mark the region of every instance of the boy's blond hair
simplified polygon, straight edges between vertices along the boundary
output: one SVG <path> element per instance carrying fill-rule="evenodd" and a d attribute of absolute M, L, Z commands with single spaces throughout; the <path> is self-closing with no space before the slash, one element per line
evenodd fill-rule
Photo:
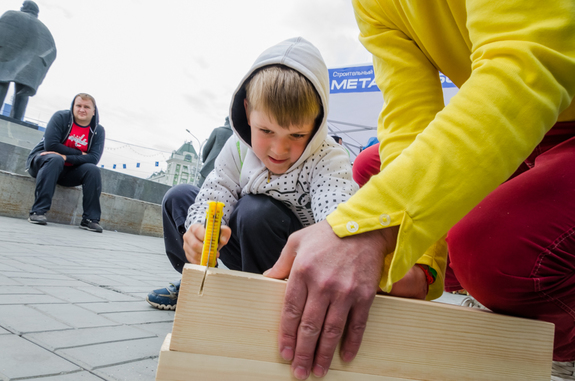
<path fill-rule="evenodd" d="M 254 110 L 265 112 L 269 117 L 273 117 L 278 125 L 284 128 L 288 128 L 293 125 L 300 125 L 311 122 L 315 122 L 315 128 L 319 125 L 323 111 L 321 100 L 312 83 L 298 71 L 282 65 L 271 65 L 257 71 L 245 86 L 247 103 L 247 114 Z"/>

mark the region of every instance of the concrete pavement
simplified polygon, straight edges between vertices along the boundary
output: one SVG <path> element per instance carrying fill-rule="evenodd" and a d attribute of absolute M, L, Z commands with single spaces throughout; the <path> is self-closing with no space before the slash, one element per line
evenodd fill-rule
<path fill-rule="evenodd" d="M 44 226 L 30 224 L 24 219 L 0 217 L 0 380 L 26 380 L 30 379 L 51 380 L 154 380 L 160 347 L 167 333 L 171 332 L 174 312 L 156 310 L 143 300 L 148 292 L 180 277 L 171 266 L 164 255 L 163 240 L 159 238 L 106 231 L 102 234 L 85 231 L 75 226 L 56 224 Z"/>
<path fill-rule="evenodd" d="M 0 380 L 82 381 L 109 380 L 154 380 L 160 348 L 167 333 L 171 332 L 174 312 L 155 310 L 143 300 L 150 290 L 163 287 L 180 276 L 170 265 L 164 253 L 163 240 L 159 238 L 107 231 L 101 234 L 81 230 L 76 226 L 50 223 L 46 226 L 34 225 L 23 219 L 0 217 Z M 439 301 L 458 304 L 464 296 L 445 294 Z"/>

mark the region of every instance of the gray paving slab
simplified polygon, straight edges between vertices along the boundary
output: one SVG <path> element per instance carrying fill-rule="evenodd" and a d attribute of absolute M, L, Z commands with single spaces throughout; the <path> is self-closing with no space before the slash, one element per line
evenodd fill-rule
<path fill-rule="evenodd" d="M 76 372 L 68 374 L 60 374 L 56 376 L 48 377 L 44 377 L 36 380 L 39 381 L 102 381 L 102 378 L 95 375 L 86 371 L 82 371 L 80 372 Z"/>
<path fill-rule="evenodd" d="M 156 333 L 139 328 L 141 326 L 114 326 L 110 327 L 91 328 L 53 332 L 44 332 L 28 334 L 24 335 L 25 338 L 42 346 L 53 351 L 61 349 L 116 342 L 127 340 L 141 339 L 159 337 Z"/>
<path fill-rule="evenodd" d="M 128 276 L 112 274 L 108 274 L 104 276 L 114 282 L 114 285 L 124 286 L 139 287 L 148 287 L 152 286 L 147 282 L 137 280 Z"/>
<path fill-rule="evenodd" d="M 55 286 L 51 287 L 43 286 L 34 287 L 40 290 L 49 295 L 51 295 L 59 299 L 72 303 L 99 302 L 105 301 L 105 299 L 94 295 L 85 291 L 85 283 L 83 286 L 75 288 L 73 287 L 63 287 Z"/>
<path fill-rule="evenodd" d="M 142 301 L 140 298 L 136 299 L 134 297 L 133 301 L 127 302 L 113 302 L 93 303 L 77 304 L 86 309 L 99 313 L 127 312 L 134 311 L 149 311 L 152 307 L 147 303 Z"/>
<path fill-rule="evenodd" d="M 13 335 L 2 335 L 0 338 L 0 369 L 0 375 L 7 379 L 14 379 L 27 378 L 51 375 L 57 375 L 62 372 L 69 372 L 82 370 L 78 366 L 70 362 L 51 352 L 36 345 L 23 338 Z"/>
<path fill-rule="evenodd" d="M 105 287 L 102 285 L 97 286 L 93 286 L 79 287 L 77 289 L 93 295 L 110 302 L 132 302 L 138 300 L 132 296 L 122 293 L 112 288 Z"/>
<path fill-rule="evenodd" d="M 39 279 L 62 280 L 75 280 L 65 275 L 59 274 L 50 270 L 45 271 L 47 272 L 36 272 L 20 271 L 14 272 L 8 271 L 3 273 L 6 277 L 13 278 L 20 278 L 24 279 L 29 278 Z"/>
<path fill-rule="evenodd" d="M 22 305 L 22 304 L 29 305 L 34 304 L 57 303 L 61 304 L 66 302 L 61 299 L 56 298 L 45 294 L 16 294 L 14 295 L 0 295 L 0 305 L 15 305 L 13 304 Z"/>
<path fill-rule="evenodd" d="M 88 268 L 84 267 L 79 267 L 77 264 L 72 266 L 58 266 L 58 270 L 60 273 L 69 275 L 75 278 L 86 275 L 102 275 L 110 271 L 112 269 L 104 269 L 93 267 Z"/>
<path fill-rule="evenodd" d="M 57 272 L 51 269 L 38 264 L 42 259 L 36 256 L 28 256 L 18 255 L 18 261 L 22 261 L 22 265 L 15 265 L 19 267 L 19 271 L 23 272 L 23 276 L 26 277 L 26 275 L 30 276 L 42 274 L 49 274 L 56 275 L 51 279 L 57 279 L 61 277 L 66 277 L 63 275 L 61 275 Z M 9 273 L 11 277 L 12 276 L 18 276 L 17 272 L 13 274 Z"/>
<path fill-rule="evenodd" d="M 96 374 L 110 380 L 125 381 L 153 381 L 155 378 L 157 367 L 157 360 L 147 359 L 147 360 L 132 362 L 125 364 L 110 367 L 100 368 L 93 371 Z"/>
<path fill-rule="evenodd" d="M 149 311 L 140 311 L 124 312 L 101 314 L 111 320 L 119 323 L 128 324 L 156 323 L 173 321 L 175 312 L 173 311 L 162 311 L 151 308 L 149 308 Z"/>
<path fill-rule="evenodd" d="M 0 290 L 0 294 L 3 298 L 6 295 L 22 294 L 35 295 L 44 295 L 44 293 L 37 289 L 32 287 L 20 285 L 16 285 L 18 286 L 11 286 L 1 287 Z"/>
<path fill-rule="evenodd" d="M 1 259 L 0 262 L 0 272 L 5 273 L 3 272 L 14 271 L 18 271 L 19 269 L 13 266 L 8 265 L 3 263 Z M 4 250 L 8 250 L 5 246 L 4 249 Z M 3 248 L 3 246 L 0 246 L 0 248 Z"/>
<path fill-rule="evenodd" d="M 163 338 L 155 337 L 151 338 L 132 340 L 127 340 L 116 342 L 92 345 L 88 346 L 65 349 L 54 351 L 59 355 L 89 370 L 102 367 L 122 364 L 134 361 L 154 358 L 158 358 Z"/>
<path fill-rule="evenodd" d="M 20 285 L 23 284 L 15 280 L 4 275 L 0 275 L 0 286 L 13 286 Z"/>
<path fill-rule="evenodd" d="M 79 274 L 74 276 L 75 279 L 82 281 L 88 284 L 96 284 L 101 286 L 105 286 L 112 287 L 117 285 L 117 282 L 106 276 L 110 273 L 101 269 L 94 269 L 95 271 L 100 273 L 88 274 Z"/>
<path fill-rule="evenodd" d="M 21 284 L 32 286 L 54 286 L 59 287 L 78 287 L 85 286 L 87 283 L 71 279 L 67 280 L 42 279 L 36 278 L 22 278 L 14 277 L 13 280 Z"/>
<path fill-rule="evenodd" d="M 41 305 L 36 305 L 32 307 L 47 315 L 52 317 L 56 320 L 61 322 L 71 327 L 76 328 L 101 327 L 118 325 L 118 323 L 98 314 L 75 305 L 67 304 L 60 305 L 54 304 L 45 304 Z"/>
<path fill-rule="evenodd" d="M 131 295 L 137 298 L 144 300 L 146 299 L 146 297 L 150 291 L 150 289 L 148 289 L 148 290 L 140 292 L 134 292 L 128 293 Z"/>
<path fill-rule="evenodd" d="M 130 294 L 140 293 L 144 293 L 146 295 L 152 290 L 157 288 L 161 288 L 163 286 L 152 285 L 154 286 L 148 285 L 144 285 L 142 286 L 114 286 L 113 288 L 118 291 Z M 163 283 L 164 287 L 168 285 L 170 281 L 166 281 Z"/>
<path fill-rule="evenodd" d="M 165 338 L 167 334 L 172 332 L 173 322 L 165 322 L 161 323 L 147 323 L 133 326 L 145 331 L 152 333 L 161 338 Z"/>
<path fill-rule="evenodd" d="M 61 322 L 29 306 L 21 305 L 4 305 L 0 307 L 0 326 L 19 334 L 33 332 L 37 332 L 59 330 L 71 329 L 72 327 Z"/>

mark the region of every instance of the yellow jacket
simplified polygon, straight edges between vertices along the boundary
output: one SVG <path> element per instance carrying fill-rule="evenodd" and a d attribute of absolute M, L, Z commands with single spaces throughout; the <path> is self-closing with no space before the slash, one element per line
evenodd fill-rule
<path fill-rule="evenodd" d="M 387 292 L 416 262 L 430 265 L 438 271 L 438 280 L 431 286 L 428 299 L 439 297 L 442 292 L 446 254 L 444 238 L 450 228 L 500 184 L 505 181 L 531 152 L 557 120 L 575 120 L 575 6 L 575 1 L 464 0 L 353 0 L 361 42 L 373 55 L 377 82 L 384 95 L 385 104 L 379 119 L 378 137 L 381 142 L 382 171 L 328 217 L 328 221 L 337 235 L 343 237 L 392 226 L 401 225 L 395 252 L 387 257 L 380 287 Z M 444 108 L 438 69 L 451 79 L 460 89 Z"/>

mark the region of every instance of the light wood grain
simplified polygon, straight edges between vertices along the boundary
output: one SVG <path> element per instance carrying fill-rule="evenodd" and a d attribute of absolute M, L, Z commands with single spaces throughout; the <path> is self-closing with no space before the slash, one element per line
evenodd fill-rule
<path fill-rule="evenodd" d="M 255 360 L 179 352 L 169 350 L 171 335 L 169 333 L 164 342 L 160 355 L 156 381 L 185 381 L 189 380 L 216 381 L 296 381 L 291 375 L 289 365 Z M 411 381 L 393 377 L 379 376 L 331 370 L 326 377 L 320 379 L 312 376 L 308 380 L 343 381 Z"/>
<path fill-rule="evenodd" d="M 541 381 L 550 379 L 554 325 L 548 323 L 500 315 L 480 310 L 438 303 L 382 296 L 377 296 L 372 307 L 366 331 L 359 354 L 351 363 L 345 363 L 336 355 L 330 369 L 348 372 L 393 377 L 401 379 L 438 381 L 503 380 Z M 286 282 L 268 279 L 260 275 L 217 269 L 209 269 L 202 296 L 198 295 L 204 267 L 192 265 L 185 265 L 170 346 L 171 351 L 184 352 L 228 358 L 246 359 L 270 363 L 286 364 L 278 354 L 277 335 Z"/>

